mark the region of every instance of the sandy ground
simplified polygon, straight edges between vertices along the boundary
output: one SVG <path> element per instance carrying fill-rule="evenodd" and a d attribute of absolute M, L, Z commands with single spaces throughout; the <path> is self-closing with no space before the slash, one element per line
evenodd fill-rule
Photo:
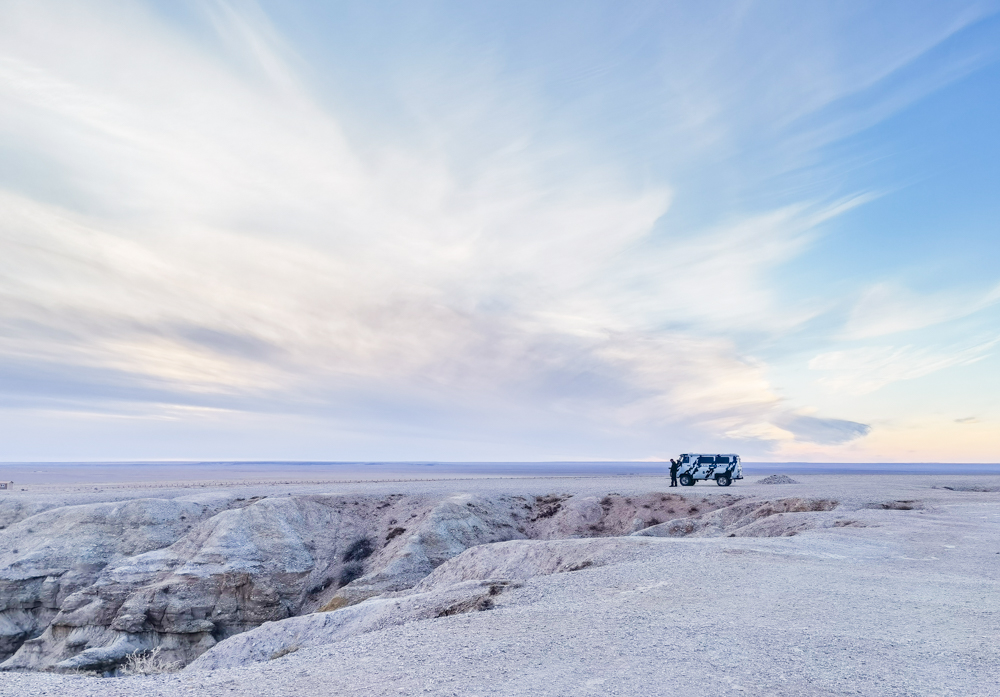
<path fill-rule="evenodd" d="M 753 476 L 727 489 L 703 484 L 680 492 L 701 498 L 726 493 L 766 497 L 799 496 L 837 498 L 844 527 L 812 530 L 790 538 L 644 538 L 644 554 L 632 561 L 535 578 L 501 596 L 492 610 L 414 622 L 321 647 L 302 649 L 273 661 L 232 669 L 117 678 L 21 673 L 0 673 L 0 696 L 75 695 L 114 697 L 121 695 L 642 695 L 1000 695 L 1000 476 L 796 475 L 799 485 L 764 486 Z M 666 490 L 660 477 L 564 478 L 471 480 L 226 486 L 252 493 L 345 492 L 387 493 L 429 491 L 626 494 Z M 44 506 L 150 496 L 148 487 L 62 485 L 11 492 Z M 160 482 L 156 497 L 190 494 L 191 488 Z"/>

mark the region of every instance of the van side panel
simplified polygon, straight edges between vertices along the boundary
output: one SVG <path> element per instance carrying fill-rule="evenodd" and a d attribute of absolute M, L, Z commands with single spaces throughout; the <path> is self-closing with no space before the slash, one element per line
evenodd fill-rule
<path fill-rule="evenodd" d="M 690 474 L 695 480 L 704 480 L 713 479 L 718 475 L 729 472 L 733 479 L 743 479 L 740 457 L 736 454 L 700 454 L 688 453 L 681 456 L 677 474 Z"/>

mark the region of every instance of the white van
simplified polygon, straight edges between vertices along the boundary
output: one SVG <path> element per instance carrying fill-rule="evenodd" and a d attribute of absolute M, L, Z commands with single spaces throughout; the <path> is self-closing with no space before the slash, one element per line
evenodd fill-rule
<path fill-rule="evenodd" d="M 678 471 L 679 483 L 683 486 L 692 486 L 699 480 L 707 480 L 714 479 L 719 486 L 729 486 L 734 479 L 743 479 L 739 455 L 733 454 L 717 454 L 713 455 L 699 454 L 680 454 Z"/>

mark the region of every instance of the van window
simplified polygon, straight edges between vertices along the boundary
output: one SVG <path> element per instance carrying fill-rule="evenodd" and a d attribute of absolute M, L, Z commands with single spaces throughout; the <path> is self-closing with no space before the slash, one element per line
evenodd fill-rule
<path fill-rule="evenodd" d="M 699 456 L 698 464 L 714 464 L 715 460 L 714 456 Z"/>

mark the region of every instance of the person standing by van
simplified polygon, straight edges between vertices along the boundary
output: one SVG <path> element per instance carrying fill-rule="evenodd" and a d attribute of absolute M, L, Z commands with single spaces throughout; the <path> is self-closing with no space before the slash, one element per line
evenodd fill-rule
<path fill-rule="evenodd" d="M 671 482 L 670 486 L 674 487 L 678 486 L 677 474 L 679 466 L 679 462 L 676 460 L 671 458 L 670 460 L 671 464 L 670 468 Z"/>

